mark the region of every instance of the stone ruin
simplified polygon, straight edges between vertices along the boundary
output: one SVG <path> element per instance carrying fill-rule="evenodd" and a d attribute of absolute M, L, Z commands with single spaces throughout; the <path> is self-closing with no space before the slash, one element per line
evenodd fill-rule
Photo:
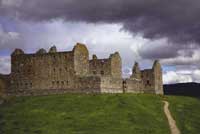
<path fill-rule="evenodd" d="M 89 59 L 89 53 L 87 48 L 84 44 L 78 43 L 74 46 L 72 51 L 57 52 L 56 46 L 51 47 L 48 53 L 45 49 L 40 49 L 34 54 L 28 54 L 24 53 L 21 49 L 16 49 L 11 55 L 11 73 L 8 75 L 0 75 L 0 94 L 13 95 L 19 96 L 24 95 L 45 95 L 52 94 L 75 93 L 144 93 L 163 94 L 162 70 L 159 62 L 155 61 L 151 69 L 140 70 L 138 63 L 136 62 L 132 70 L 132 74 L 130 78 L 122 79 L 122 63 L 120 55 L 118 52 L 113 53 L 106 59 L 98 59 L 96 55 L 93 55 L 92 59 Z"/>

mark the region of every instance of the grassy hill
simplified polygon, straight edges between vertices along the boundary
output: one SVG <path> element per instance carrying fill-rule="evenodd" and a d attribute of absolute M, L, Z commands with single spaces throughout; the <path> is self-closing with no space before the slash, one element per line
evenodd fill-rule
<path fill-rule="evenodd" d="M 170 110 L 173 115 L 182 134 L 199 134 L 200 132 L 200 99 L 197 99 L 189 97 L 185 97 L 169 96 L 171 97 L 167 97 L 168 102 L 169 100 L 170 106 Z"/>
<path fill-rule="evenodd" d="M 124 134 L 169 134 L 170 132 L 167 120 L 163 111 L 163 98 L 159 96 L 142 94 L 138 95 L 134 94 L 114 94 L 94 95 L 72 94 L 67 94 L 65 95 L 39 96 L 33 97 L 18 97 L 10 99 L 9 101 L 0 106 L 0 134 Z M 200 131 L 200 100 L 184 97 L 168 97 L 166 98 L 170 103 L 170 109 L 175 117 L 183 134 L 198 134 Z"/>

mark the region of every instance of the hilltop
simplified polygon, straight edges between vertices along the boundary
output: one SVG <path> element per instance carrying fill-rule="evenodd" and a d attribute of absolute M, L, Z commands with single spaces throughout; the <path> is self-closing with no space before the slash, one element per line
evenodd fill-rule
<path fill-rule="evenodd" d="M 162 100 L 167 100 L 170 104 L 170 109 L 172 114 L 176 120 L 178 126 L 183 134 L 197 134 L 200 130 L 199 126 L 200 124 L 200 101 L 196 99 L 188 97 L 173 97 L 169 96 L 164 98 L 161 96 L 142 94 L 104 94 L 100 95 L 74 94 L 67 94 L 65 95 L 37 96 L 27 97 L 17 97 L 9 99 L 7 102 L 0 106 L 0 133 L 3 134 L 71 134 L 145 134 L 169 134 L 170 132 L 168 123 L 163 110 L 163 104 Z"/>

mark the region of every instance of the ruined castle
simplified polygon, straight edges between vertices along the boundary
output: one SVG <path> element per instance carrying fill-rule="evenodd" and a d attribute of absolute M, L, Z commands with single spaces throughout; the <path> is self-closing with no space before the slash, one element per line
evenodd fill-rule
<path fill-rule="evenodd" d="M 11 55 L 11 73 L 8 75 L 0 75 L 0 91 L 8 95 L 44 95 L 51 94 L 74 93 L 146 93 L 163 94 L 162 71 L 160 63 L 157 61 L 155 61 L 152 68 L 144 70 L 140 70 L 138 63 L 135 63 L 132 70 L 132 74 L 130 78 L 122 79 L 122 64 L 120 54 L 116 52 L 112 54 L 106 59 L 98 59 L 96 55 L 93 55 L 92 59 L 89 59 L 89 53 L 87 48 L 84 44 L 78 43 L 74 47 L 72 51 L 57 52 L 56 46 L 51 47 L 47 53 L 45 49 L 39 49 L 36 53 L 32 54 L 28 54 L 24 53 L 21 49 L 16 49 Z"/>

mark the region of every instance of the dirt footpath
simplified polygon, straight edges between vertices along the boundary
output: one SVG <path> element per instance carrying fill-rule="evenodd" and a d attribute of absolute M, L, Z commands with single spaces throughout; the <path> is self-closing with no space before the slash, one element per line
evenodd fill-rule
<path fill-rule="evenodd" d="M 164 112 L 168 120 L 169 126 L 170 126 L 171 134 L 181 134 L 180 131 L 176 125 L 176 122 L 171 115 L 171 114 L 168 108 L 169 107 L 169 103 L 167 101 L 163 101 L 164 103 Z"/>

